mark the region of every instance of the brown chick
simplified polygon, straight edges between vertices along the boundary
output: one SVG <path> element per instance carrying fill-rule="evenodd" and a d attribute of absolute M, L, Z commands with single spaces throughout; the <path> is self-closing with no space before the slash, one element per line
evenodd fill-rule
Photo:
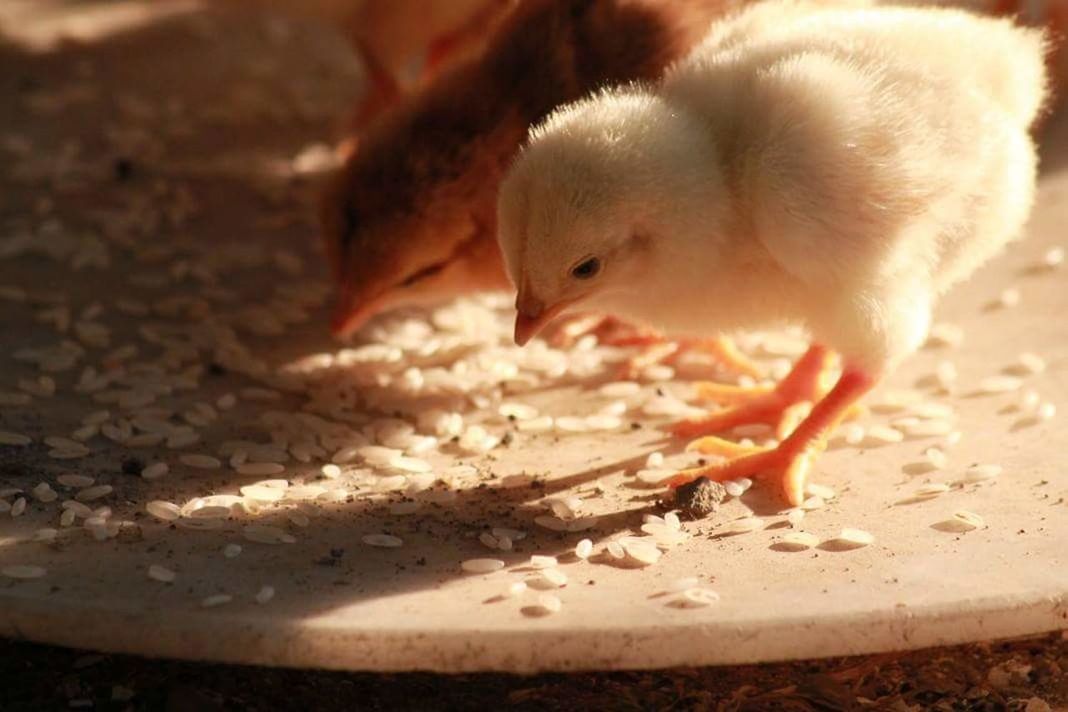
<path fill-rule="evenodd" d="M 529 129 L 558 105 L 580 97 L 601 86 L 657 78 L 668 64 L 682 56 L 704 32 L 711 20 L 739 4 L 739 0 L 527 0 L 505 18 L 479 58 L 457 64 L 377 119 L 359 139 L 359 149 L 348 159 L 326 192 L 322 212 L 327 251 L 340 292 L 332 327 L 336 335 L 351 333 L 380 311 L 400 306 L 426 304 L 454 295 L 509 286 L 496 241 L 496 203 L 498 184 Z"/>

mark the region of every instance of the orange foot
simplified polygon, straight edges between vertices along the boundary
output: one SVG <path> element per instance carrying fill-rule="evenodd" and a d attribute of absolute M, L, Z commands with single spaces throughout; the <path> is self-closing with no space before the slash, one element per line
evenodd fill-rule
<path fill-rule="evenodd" d="M 709 454 L 723 455 L 731 458 L 723 462 L 681 471 L 665 481 L 670 487 L 675 488 L 703 476 L 719 482 L 745 477 L 767 479 L 777 483 L 782 497 L 794 507 L 803 502 L 806 479 L 816 458 L 825 448 L 828 435 L 848 413 L 852 405 L 875 384 L 876 379 L 858 368 L 846 368 L 833 389 L 814 406 L 812 410 L 790 434 L 774 448 L 754 448 L 742 446 L 714 437 L 705 437 L 691 444 L 691 448 Z"/>
<path fill-rule="evenodd" d="M 813 345 L 796 363 L 789 374 L 776 386 L 761 385 L 746 387 L 706 382 L 698 385 L 698 396 L 729 405 L 705 416 L 680 422 L 671 427 L 671 433 L 681 437 L 694 437 L 722 432 L 739 425 L 762 423 L 776 427 L 779 439 L 785 437 L 805 414 L 808 405 L 818 400 L 826 391 L 825 381 L 833 363 L 832 354 L 824 347 Z"/>

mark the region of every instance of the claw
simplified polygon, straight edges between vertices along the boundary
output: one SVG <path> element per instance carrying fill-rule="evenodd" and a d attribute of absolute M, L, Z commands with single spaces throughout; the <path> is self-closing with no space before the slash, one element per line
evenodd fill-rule
<path fill-rule="evenodd" d="M 747 477 L 778 481 L 782 497 L 794 507 L 803 503 L 806 480 L 820 447 L 805 447 L 796 452 L 790 447 L 781 445 L 771 449 L 751 448 L 749 452 L 722 463 L 681 471 L 665 481 L 673 489 L 703 477 L 720 482 Z"/>
<path fill-rule="evenodd" d="M 664 480 L 673 489 L 702 477 L 717 481 L 732 480 L 745 477 L 777 480 L 782 496 L 794 507 L 803 501 L 806 480 L 816 458 L 825 449 L 828 436 L 863 394 L 870 390 L 876 379 L 861 369 L 847 369 L 835 385 L 808 413 L 809 404 L 797 399 L 786 408 L 789 422 L 789 436 L 773 448 L 750 448 L 715 437 L 705 437 L 690 444 L 688 449 L 730 457 L 727 461 L 681 471 Z M 748 408 L 753 416 L 768 415 L 770 406 L 783 399 L 781 387 L 774 393 L 752 402 L 729 408 L 697 421 L 685 421 L 674 426 L 675 434 L 695 434 L 736 422 L 740 414 Z M 783 383 L 792 382 L 794 387 L 799 385 L 792 375 Z"/>

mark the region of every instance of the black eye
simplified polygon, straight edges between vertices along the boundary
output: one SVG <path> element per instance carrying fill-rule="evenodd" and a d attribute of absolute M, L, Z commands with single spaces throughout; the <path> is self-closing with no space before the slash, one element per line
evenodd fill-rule
<path fill-rule="evenodd" d="M 571 269 L 571 274 L 574 278 L 584 280 L 589 279 L 596 275 L 601 270 L 601 264 L 599 259 L 595 257 L 591 257 L 584 260 Z"/>

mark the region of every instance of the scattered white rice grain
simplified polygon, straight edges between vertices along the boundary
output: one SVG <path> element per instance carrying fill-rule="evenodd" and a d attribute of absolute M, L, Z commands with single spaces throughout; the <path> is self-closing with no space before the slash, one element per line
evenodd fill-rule
<path fill-rule="evenodd" d="M 33 488 L 32 492 L 38 501 L 45 503 L 54 502 L 58 497 L 58 493 L 46 482 L 41 482 Z"/>
<path fill-rule="evenodd" d="M 150 579 L 164 583 L 170 583 L 176 580 L 176 573 L 171 569 L 155 564 L 148 566 L 147 575 Z"/>
<path fill-rule="evenodd" d="M 640 481 L 647 484 L 659 484 L 659 483 L 675 474 L 675 471 L 667 469 L 642 469 L 637 471 L 635 476 Z"/>
<path fill-rule="evenodd" d="M 274 502 L 283 499 L 286 495 L 286 488 L 265 485 L 261 483 L 243 486 L 239 490 L 243 496 L 261 502 Z"/>
<path fill-rule="evenodd" d="M 1019 390 L 1022 386 L 1023 382 L 1020 378 L 1012 376 L 993 376 L 982 379 L 978 385 L 977 393 L 989 395 L 1013 392 Z"/>
<path fill-rule="evenodd" d="M 964 332 L 962 328 L 957 325 L 948 323 L 937 323 L 932 326 L 929 332 L 928 339 L 928 345 L 938 346 L 957 347 L 963 342 L 964 336 Z"/>
<path fill-rule="evenodd" d="M 966 510 L 958 510 L 953 514 L 954 519 L 963 525 L 973 529 L 979 528 L 984 526 L 985 522 L 981 516 L 973 512 Z"/>
<path fill-rule="evenodd" d="M 275 588 L 269 585 L 263 585 L 254 596 L 254 600 L 261 605 L 268 603 L 275 597 Z"/>
<path fill-rule="evenodd" d="M 495 572 L 505 567 L 505 562 L 499 559 L 487 558 L 476 558 L 466 560 L 461 563 L 461 570 L 467 573 L 482 574 Z"/>
<path fill-rule="evenodd" d="M 593 544 L 590 539 L 581 539 L 576 545 L 574 552 L 576 557 L 585 561 L 592 554 Z"/>
<path fill-rule="evenodd" d="M 370 546 L 382 548 L 395 548 L 403 546 L 403 540 L 396 536 L 385 534 L 371 534 L 365 535 L 361 538 L 364 543 Z"/>
<path fill-rule="evenodd" d="M 914 497 L 924 499 L 936 497 L 950 490 L 948 485 L 941 483 L 932 483 L 921 486 L 914 491 Z"/>
<path fill-rule="evenodd" d="M 530 566 L 536 569 L 543 569 L 557 566 L 558 562 L 556 556 L 536 555 L 532 555 L 529 562 Z"/>
<path fill-rule="evenodd" d="M 678 604 L 687 608 L 697 608 L 706 607 L 719 602 L 720 598 L 718 593 L 710 589 L 694 587 L 685 590 L 677 600 Z"/>
<path fill-rule="evenodd" d="M 168 501 L 158 500 L 152 500 L 146 504 L 146 511 L 151 515 L 162 521 L 175 521 L 181 517 L 181 509 L 174 503 Z"/>
<path fill-rule="evenodd" d="M 155 462 L 142 469 L 141 473 L 141 477 L 146 480 L 153 480 L 158 479 L 166 475 L 169 471 L 169 465 L 164 462 Z"/>
<path fill-rule="evenodd" d="M 806 494 L 820 497 L 821 498 L 826 501 L 832 500 L 837 496 L 837 492 L 831 487 L 814 483 L 807 483 L 805 487 Z"/>
<path fill-rule="evenodd" d="M 222 467 L 222 462 L 216 458 L 208 455 L 192 453 L 179 455 L 179 461 L 186 466 L 198 469 L 216 469 Z"/>
<path fill-rule="evenodd" d="M 488 548 L 496 550 L 498 547 L 498 539 L 488 532 L 481 532 L 478 538 L 481 543 Z"/>
<path fill-rule="evenodd" d="M 945 469 L 948 464 L 948 456 L 940 449 L 936 447 L 926 448 L 924 452 L 924 456 L 926 460 L 933 468 L 938 470 Z"/>
<path fill-rule="evenodd" d="M 503 598 L 510 598 L 518 596 L 525 592 L 528 587 L 525 581 L 517 581 L 509 584 L 502 594 Z"/>
<path fill-rule="evenodd" d="M 48 570 L 43 567 L 34 565 L 9 565 L 0 568 L 0 575 L 10 578 L 23 580 L 40 578 L 46 575 Z"/>
<path fill-rule="evenodd" d="M 1052 269 L 1052 268 L 1056 268 L 1063 264 L 1065 260 L 1065 249 L 1061 247 L 1054 247 L 1045 252 L 1042 259 L 1042 266 Z"/>
<path fill-rule="evenodd" d="M 1044 421 L 1052 419 L 1056 414 L 1056 406 L 1051 402 L 1045 402 L 1038 407 L 1036 414 L 1039 419 Z"/>
<path fill-rule="evenodd" d="M 763 528 L 764 524 L 763 520 L 757 517 L 746 517 L 734 521 L 729 524 L 727 531 L 732 534 L 742 534 L 752 532 Z"/>
<path fill-rule="evenodd" d="M 215 607 L 227 604 L 233 600 L 231 595 L 225 594 L 218 594 L 209 596 L 201 600 L 201 606 L 205 608 Z"/>
<path fill-rule="evenodd" d="M 875 541 L 875 537 L 870 533 L 866 531 L 854 528 L 843 528 L 839 534 L 837 540 L 850 544 L 858 546 L 866 546 L 871 544 Z"/>
<path fill-rule="evenodd" d="M 230 559 L 235 558 L 241 554 L 244 548 L 239 544 L 231 543 L 223 546 L 222 552 L 224 557 Z"/>
<path fill-rule="evenodd" d="M 624 415 L 629 409 L 627 403 L 620 400 L 616 400 L 605 405 L 598 411 L 600 415 L 615 416 L 619 417 Z"/>
<path fill-rule="evenodd" d="M 560 598 L 553 594 L 549 593 L 544 593 L 539 595 L 537 601 L 539 607 L 550 613 L 554 613 L 559 612 L 562 608 L 562 602 Z"/>
<path fill-rule="evenodd" d="M 806 550 L 814 547 L 819 544 L 819 538 L 812 533 L 800 531 L 786 533 L 779 542 L 780 546 L 795 551 Z"/>
<path fill-rule="evenodd" d="M 589 431 L 589 427 L 584 418 L 569 416 L 562 416 L 555 419 L 555 426 L 557 430 L 567 433 L 580 433 Z"/>
<path fill-rule="evenodd" d="M 1047 366 L 1046 360 L 1037 354 L 1030 352 L 1022 352 L 1017 357 L 1016 363 L 1010 366 L 1008 370 L 1021 375 L 1033 375 L 1041 373 L 1045 371 Z"/>
<path fill-rule="evenodd" d="M 568 583 L 568 578 L 566 574 L 557 568 L 547 568 L 540 571 L 538 575 L 544 581 L 546 585 L 558 588 L 564 587 Z"/>
<path fill-rule="evenodd" d="M 892 444 L 902 442 L 904 438 L 904 434 L 897 430 L 888 426 L 880 425 L 874 425 L 867 429 L 865 440 L 878 444 Z"/>
<path fill-rule="evenodd" d="M 600 395 L 611 398 L 620 398 L 635 395 L 641 392 L 641 384 L 631 381 L 618 381 L 604 384 L 598 390 Z"/>
<path fill-rule="evenodd" d="M 807 511 L 799 507 L 788 510 L 786 514 L 788 523 L 795 528 L 799 526 L 805 517 L 806 512 Z"/>
<path fill-rule="evenodd" d="M 539 415 L 538 410 L 532 406 L 521 403 L 502 403 L 498 409 L 498 413 L 503 417 L 513 420 L 521 421 L 534 419 Z"/>
<path fill-rule="evenodd" d="M 627 555 L 622 545 L 618 542 L 613 541 L 608 543 L 606 549 L 609 555 L 613 558 L 618 560 L 623 558 Z"/>
<path fill-rule="evenodd" d="M 662 555 L 661 551 L 653 542 L 640 541 L 630 541 L 622 545 L 628 558 L 634 562 L 642 566 L 649 566 L 658 562 Z"/>
<path fill-rule="evenodd" d="M 901 428 L 906 435 L 919 438 L 928 437 L 935 437 L 945 435 L 953 431 L 953 422 L 946 420 L 933 419 L 935 420 L 927 420 L 909 424 Z"/>
<path fill-rule="evenodd" d="M 237 473 L 243 475 L 252 475 L 259 476 L 279 474 L 285 472 L 285 468 L 282 464 L 274 462 L 246 462 L 240 464 L 235 468 Z"/>
<path fill-rule="evenodd" d="M 10 513 L 11 517 L 16 517 L 20 516 L 25 512 L 27 504 L 25 497 L 18 497 L 11 506 Z"/>
<path fill-rule="evenodd" d="M 1032 412 L 1037 409 L 1041 402 L 1041 397 L 1039 393 L 1033 389 L 1025 389 L 1022 393 L 1019 400 L 1019 408 L 1026 413 Z"/>
<path fill-rule="evenodd" d="M 649 381 L 658 382 L 671 381 L 675 376 L 675 369 L 669 366 L 661 364 L 656 364 L 645 368 L 642 372 L 642 377 Z"/>
<path fill-rule="evenodd" d="M 69 527 L 75 522 L 76 514 L 73 510 L 67 509 L 60 515 L 59 523 L 61 527 Z"/>
<path fill-rule="evenodd" d="M 1003 308 L 1008 308 L 1016 306 L 1020 303 L 1021 297 L 1020 291 L 1015 288 L 1006 288 L 1000 292 L 996 305 Z"/>
<path fill-rule="evenodd" d="M 95 482 L 94 478 L 84 475 L 69 473 L 65 473 L 56 477 L 57 483 L 67 488 L 74 488 L 79 489 L 92 486 Z"/>
<path fill-rule="evenodd" d="M 389 467 L 405 472 L 422 473 L 427 473 L 431 471 L 432 467 L 430 463 L 424 460 L 417 458 L 400 455 L 393 458 L 388 463 Z"/>
<path fill-rule="evenodd" d="M 69 510 L 74 512 L 76 516 L 84 518 L 92 516 L 92 510 L 86 505 L 81 502 L 69 499 L 61 502 L 61 508 Z"/>
<path fill-rule="evenodd" d="M 652 453 L 646 458 L 645 465 L 646 468 L 653 469 L 661 467 L 664 462 L 664 454 L 658 451 Z"/>
<path fill-rule="evenodd" d="M 664 523 L 667 528 L 671 530 L 677 531 L 681 529 L 681 522 L 677 513 L 673 511 L 669 511 L 664 516 Z"/>
<path fill-rule="evenodd" d="M 731 480 L 733 481 L 725 481 L 723 484 L 725 490 L 728 495 L 735 498 L 740 497 L 744 494 L 745 490 L 738 482 Z"/>
<path fill-rule="evenodd" d="M 805 511 L 812 511 L 820 509 L 826 505 L 826 501 L 824 498 L 817 495 L 813 495 L 805 499 L 800 506 L 801 509 Z"/>
<path fill-rule="evenodd" d="M 521 432 L 531 433 L 546 432 L 553 429 L 554 425 L 554 419 L 550 416 L 542 416 L 531 420 L 521 421 L 517 424 L 517 429 Z"/>
<path fill-rule="evenodd" d="M 943 440 L 943 444 L 948 447 L 951 447 L 956 445 L 960 442 L 963 437 L 963 433 L 958 430 L 947 434 Z"/>
<path fill-rule="evenodd" d="M 323 476 L 329 479 L 336 479 L 340 477 L 342 473 L 340 467 L 335 464 L 326 464 L 321 467 L 320 471 Z"/>
<path fill-rule="evenodd" d="M 1000 465 L 994 464 L 981 464 L 971 466 L 965 471 L 964 480 L 967 483 L 976 483 L 991 480 L 996 478 L 1002 473 L 1003 469 Z"/>
<path fill-rule="evenodd" d="M 622 419 L 618 416 L 603 414 L 596 414 L 585 417 L 585 424 L 590 430 L 597 431 L 613 431 L 622 427 L 623 423 Z"/>
<path fill-rule="evenodd" d="M 542 527 L 550 530 L 559 532 L 566 531 L 568 526 L 567 522 L 555 516 L 545 515 L 540 515 L 535 518 L 535 524 Z"/>
<path fill-rule="evenodd" d="M 0 431 L 0 445 L 19 446 L 25 446 L 32 443 L 32 439 L 25 435 L 18 433 L 6 431 Z"/>
<path fill-rule="evenodd" d="M 866 433 L 866 429 L 861 425 L 857 423 L 848 423 L 842 426 L 842 432 L 843 438 L 848 445 L 858 445 L 865 439 Z"/>
<path fill-rule="evenodd" d="M 75 499 L 80 502 L 89 502 L 105 497 L 113 492 L 113 487 L 110 485 L 97 485 L 83 489 L 76 493 Z"/>

